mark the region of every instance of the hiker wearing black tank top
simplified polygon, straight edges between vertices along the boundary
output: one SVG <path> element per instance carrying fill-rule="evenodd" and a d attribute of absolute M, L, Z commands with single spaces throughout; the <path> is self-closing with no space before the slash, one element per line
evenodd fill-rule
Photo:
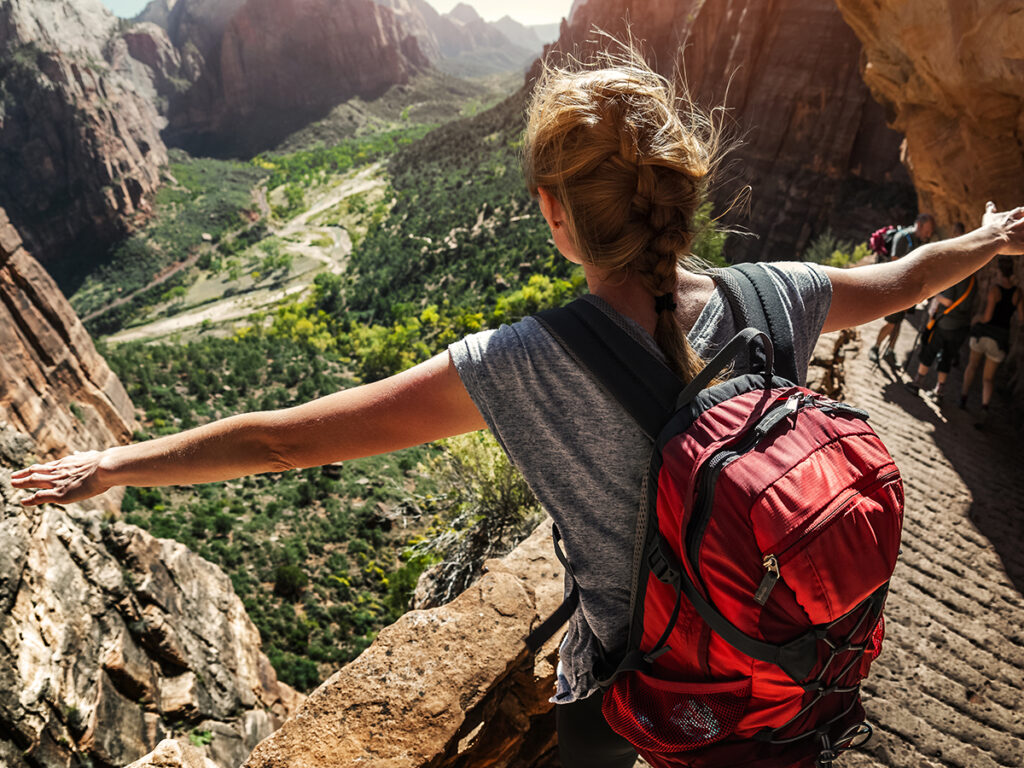
<path fill-rule="evenodd" d="M 984 359 L 981 415 L 976 427 L 983 428 L 987 420 L 989 404 L 992 396 L 995 373 L 1008 352 L 1010 324 L 1014 313 L 1024 324 L 1024 296 L 1014 277 L 1013 258 L 1001 255 L 998 260 L 999 273 L 996 282 L 988 292 L 984 308 L 971 329 L 970 348 L 970 360 L 964 374 L 961 392 L 960 407 L 966 408 L 969 390 L 979 367 Z"/>

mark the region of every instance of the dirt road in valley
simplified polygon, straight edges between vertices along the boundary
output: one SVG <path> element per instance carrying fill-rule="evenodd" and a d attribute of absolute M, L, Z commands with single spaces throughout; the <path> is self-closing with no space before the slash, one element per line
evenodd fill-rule
<path fill-rule="evenodd" d="M 284 241 L 283 247 L 289 252 L 321 262 L 333 273 L 340 274 L 353 247 L 348 231 L 338 226 L 310 226 L 309 222 L 318 214 L 329 209 L 348 197 L 382 187 L 385 183 L 380 176 L 381 163 L 375 163 L 344 179 L 317 199 L 311 207 L 271 233 Z M 283 300 L 296 295 L 310 285 L 317 270 L 308 270 L 291 278 L 283 286 L 255 288 L 210 303 L 184 309 L 177 314 L 123 330 L 107 338 L 111 343 L 156 338 L 199 326 L 205 321 L 215 324 L 241 320 L 258 310 L 268 310 Z M 268 206 L 261 187 L 255 194 L 257 204 L 262 210 Z M 324 237 L 331 239 L 331 245 L 326 247 L 312 244 Z M 188 263 L 178 265 L 178 270 L 195 262 L 195 256 Z"/>

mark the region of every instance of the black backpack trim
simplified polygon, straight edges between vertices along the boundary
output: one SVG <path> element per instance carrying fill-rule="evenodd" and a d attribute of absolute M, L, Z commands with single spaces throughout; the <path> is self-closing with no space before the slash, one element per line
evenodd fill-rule
<path fill-rule="evenodd" d="M 641 345 L 603 311 L 586 300 L 578 299 L 563 307 L 544 311 L 534 316 L 555 339 L 636 422 L 654 444 L 669 419 L 687 402 L 680 395 L 696 395 L 724 366 L 708 365 L 687 387 L 666 364 Z M 753 353 L 752 368 L 766 369 L 766 362 L 783 378 L 793 383 L 798 377 L 793 338 L 781 295 L 764 267 L 758 264 L 744 264 L 711 271 L 730 305 L 737 325 L 766 333 L 772 342 L 761 347 L 768 352 Z M 526 643 L 531 650 L 541 647 L 571 616 L 579 597 L 574 578 L 573 589 L 560 607 L 527 636 Z M 646 526 L 642 526 L 644 515 L 640 513 L 634 546 L 634 564 L 642 559 L 650 544 Z M 712 362 L 738 355 L 737 337 L 724 347 Z M 641 493 L 641 508 L 647 504 L 647 489 Z M 634 603 L 639 585 L 634 583 L 630 592 Z M 564 556 L 556 542 L 556 551 L 561 561 Z M 572 609 L 566 606 L 572 600 Z"/>

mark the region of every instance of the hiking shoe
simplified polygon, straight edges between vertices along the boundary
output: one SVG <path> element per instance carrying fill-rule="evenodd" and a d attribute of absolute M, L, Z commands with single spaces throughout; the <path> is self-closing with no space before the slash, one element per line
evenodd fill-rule
<path fill-rule="evenodd" d="M 941 406 L 944 402 L 945 398 L 945 394 L 943 390 L 937 388 L 929 393 L 930 398 L 934 401 L 936 405 Z"/>
<path fill-rule="evenodd" d="M 975 428 L 979 430 L 985 430 L 987 426 L 988 422 L 988 416 L 989 412 L 987 407 L 983 407 L 980 413 L 978 421 L 974 425 Z"/>
<path fill-rule="evenodd" d="M 877 346 L 874 346 L 869 349 L 868 356 L 869 360 L 873 363 L 879 363 L 879 351 Z"/>
<path fill-rule="evenodd" d="M 908 381 L 904 383 L 905 388 L 910 392 L 915 395 L 919 395 L 921 389 L 920 385 L 912 381 Z"/>

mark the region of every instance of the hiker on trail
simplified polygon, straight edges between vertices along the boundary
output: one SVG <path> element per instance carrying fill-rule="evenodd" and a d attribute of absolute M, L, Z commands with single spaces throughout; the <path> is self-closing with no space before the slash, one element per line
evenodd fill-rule
<path fill-rule="evenodd" d="M 344 390 L 291 408 L 242 414 L 150 441 L 72 455 L 13 473 L 14 487 L 34 490 L 23 505 L 77 502 L 119 485 L 152 486 L 214 482 L 262 472 L 281 472 L 383 453 L 475 430 L 490 428 L 561 530 L 563 549 L 579 587 L 579 603 L 560 646 L 555 703 L 562 764 L 568 768 L 627 768 L 637 759 L 633 746 L 606 723 L 596 673 L 602 658 L 623 648 L 629 629 L 631 568 L 637 503 L 653 445 L 645 432 L 534 317 L 467 336 L 434 357 L 390 378 Z M 716 125 L 634 55 L 570 69 L 548 67 L 533 91 L 524 146 L 526 184 L 538 203 L 560 255 L 582 268 L 590 292 L 584 299 L 686 383 L 741 328 L 722 288 L 730 273 L 711 271 L 689 257 L 697 214 L 720 156 Z M 792 340 L 801 385 L 818 335 L 900 312 L 973 274 L 998 253 L 1024 254 L 1024 207 L 1001 213 L 989 202 L 980 227 L 954 240 L 918 245 L 905 258 L 842 270 L 797 261 L 759 266 L 786 304 L 785 333 Z M 930 224 L 923 220 L 917 238 L 923 243 Z"/>
<path fill-rule="evenodd" d="M 995 373 L 1009 350 L 1010 321 L 1015 313 L 1024 324 L 1024 295 L 1014 277 L 1014 261 L 1012 257 L 1001 254 L 997 263 L 999 273 L 995 283 L 988 292 L 983 310 L 970 328 L 970 360 L 965 370 L 961 389 L 960 408 L 966 409 L 969 390 L 979 367 L 984 359 L 981 416 L 976 426 L 983 427 L 987 422 L 989 406 L 993 391 Z"/>
<path fill-rule="evenodd" d="M 931 239 L 934 232 L 934 219 L 931 214 L 923 212 L 917 216 L 913 225 L 899 229 L 893 236 L 889 261 L 895 261 Z M 885 354 L 885 361 L 894 366 L 896 362 L 895 357 L 895 347 L 899 336 L 900 328 L 909 308 L 885 315 L 885 323 L 878 332 L 874 345 L 869 350 L 869 359 L 875 363 L 879 362 L 880 349 L 884 342 L 889 339 L 887 350 Z"/>
<path fill-rule="evenodd" d="M 946 381 L 954 363 L 958 358 L 960 349 L 969 334 L 972 307 L 978 277 L 973 273 L 935 297 L 936 309 L 926 328 L 920 353 L 918 368 L 912 380 L 905 383 L 907 388 L 914 394 L 918 394 L 933 364 L 937 363 L 937 384 L 931 395 L 938 405 L 944 401 Z"/>

